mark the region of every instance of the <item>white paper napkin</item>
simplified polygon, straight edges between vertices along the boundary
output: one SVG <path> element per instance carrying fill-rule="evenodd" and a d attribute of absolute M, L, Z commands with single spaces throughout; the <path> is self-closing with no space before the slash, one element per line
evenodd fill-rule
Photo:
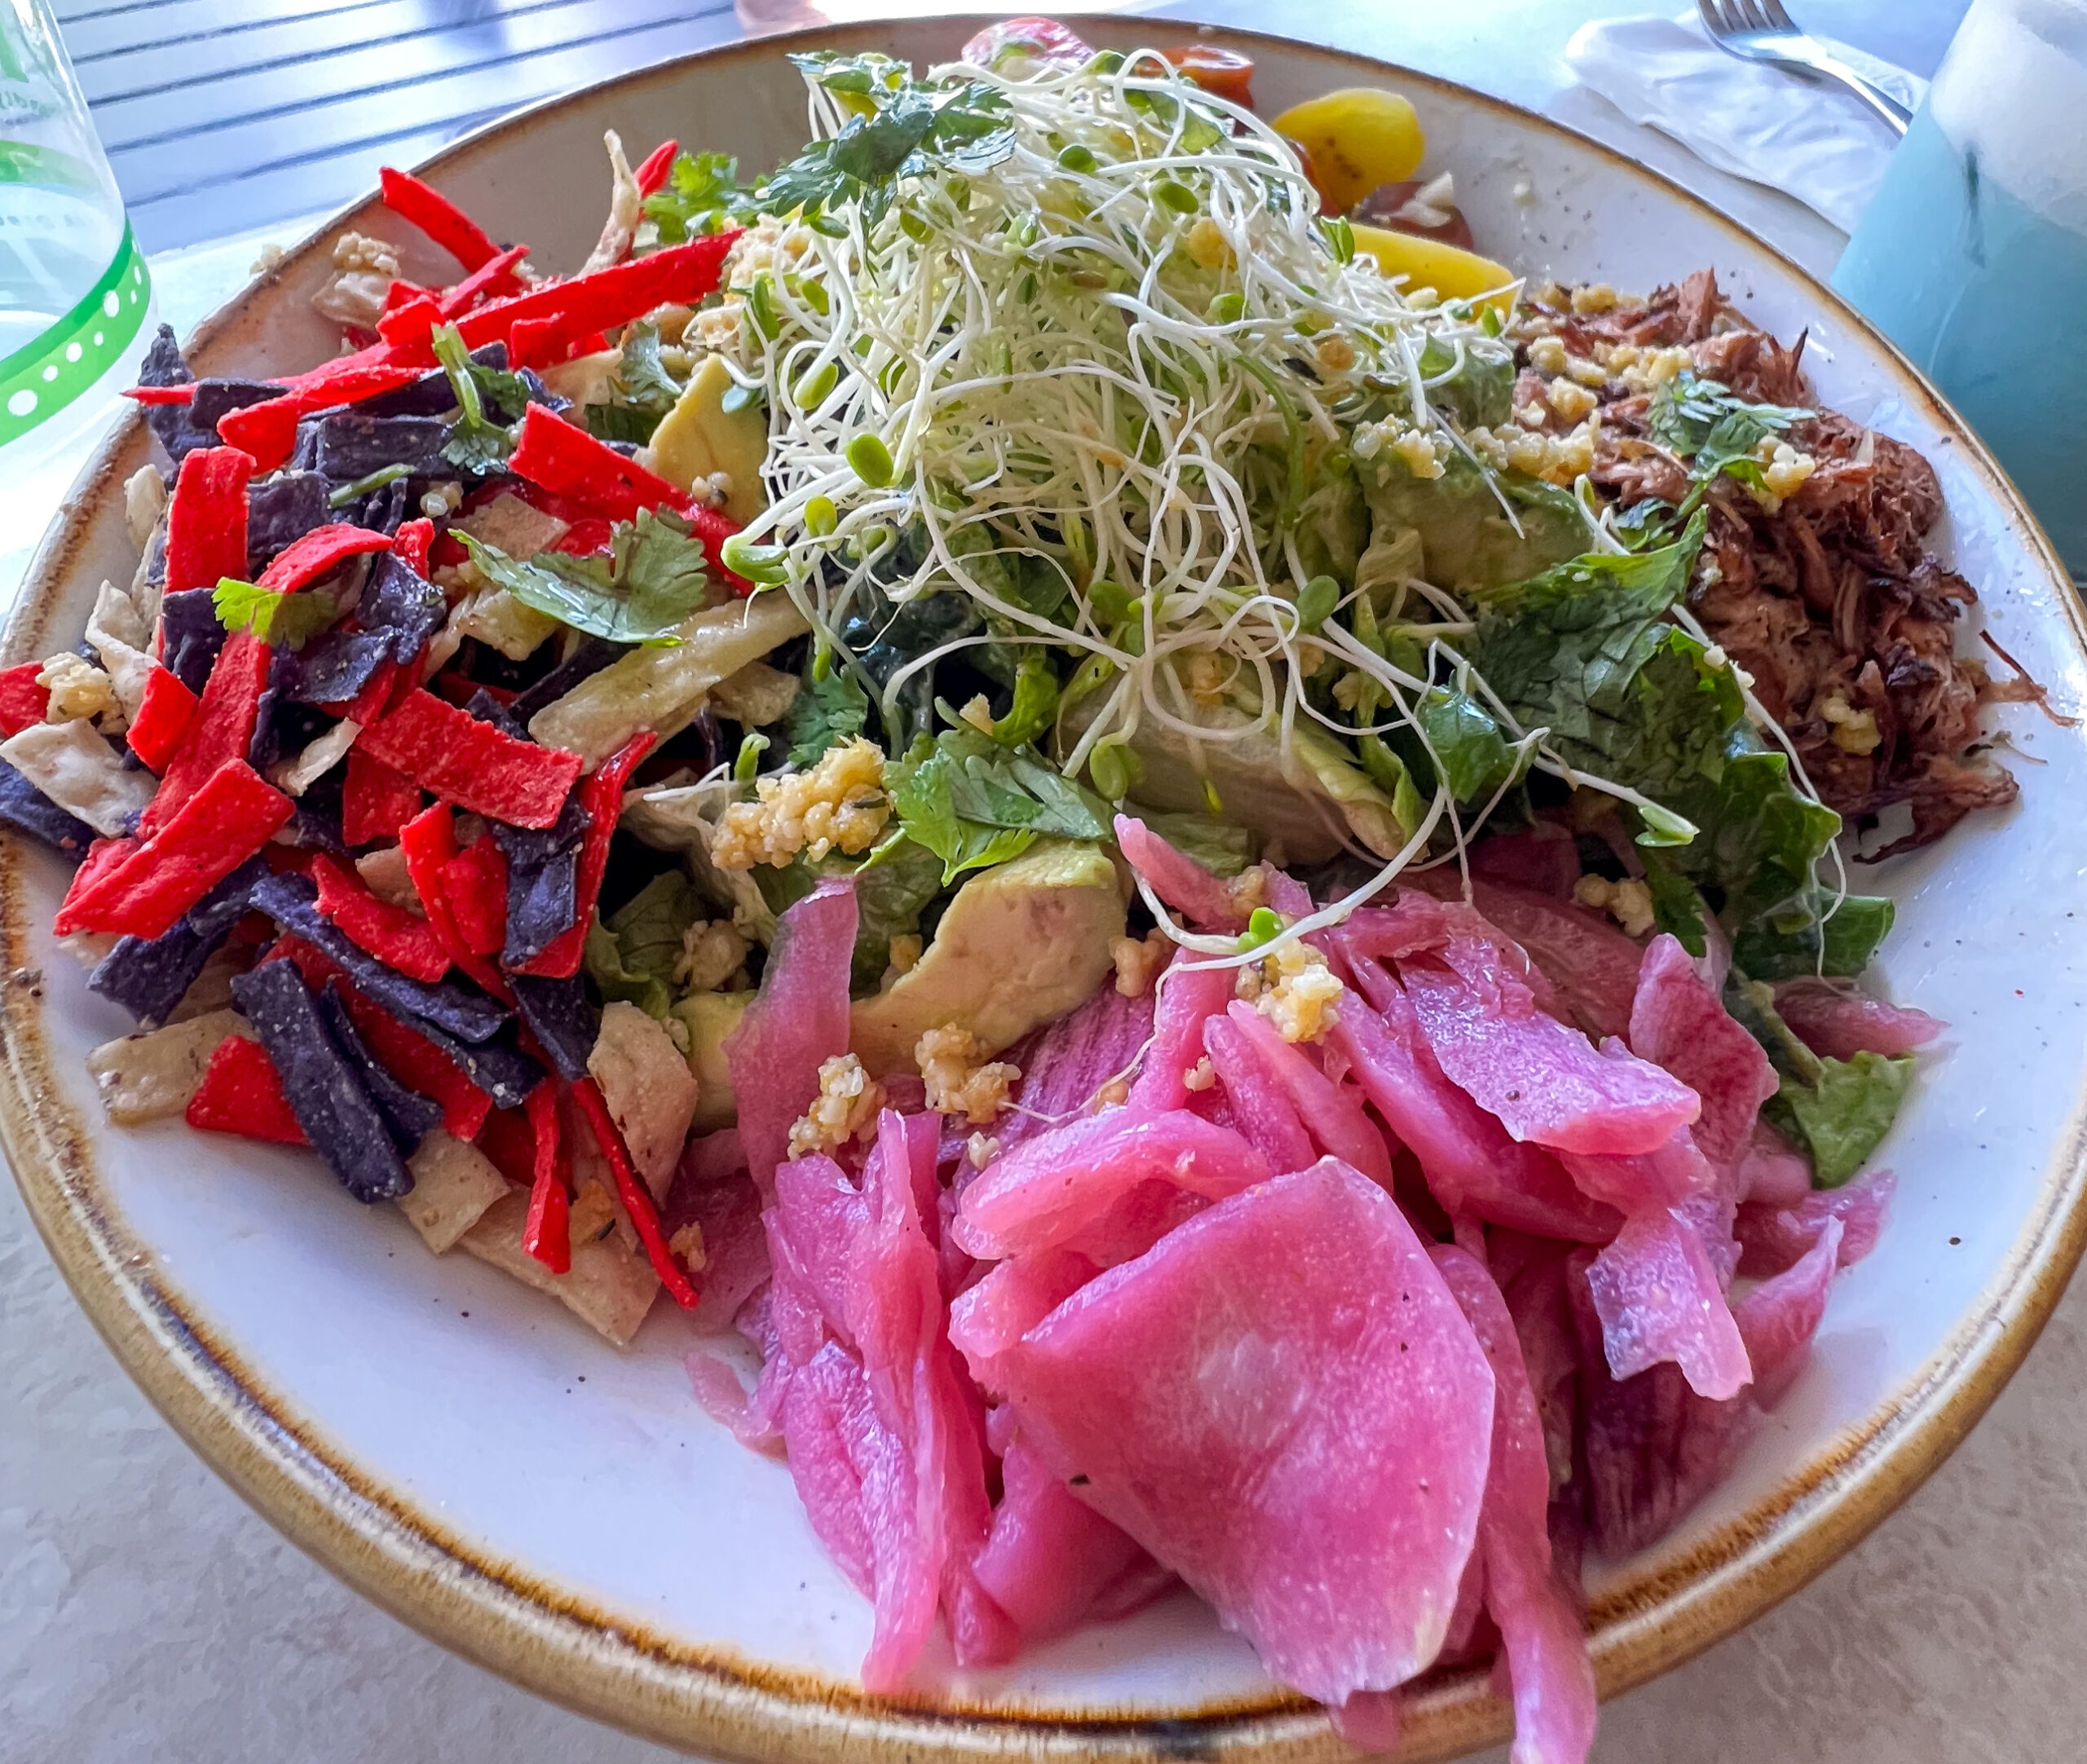
<path fill-rule="evenodd" d="M 1633 119 L 1675 138 L 1713 166 L 1780 191 L 1806 204 L 1843 232 L 1850 230 L 1874 192 L 1898 137 L 1859 99 L 1836 86 L 1808 83 L 1777 68 L 1743 61 L 1717 48 L 1693 12 L 1674 19 L 1635 18 L 1592 21 L 1574 33 L 1565 56 L 1580 81 Z M 1850 46 L 1820 37 L 1838 57 L 1913 108 L 1926 91 L 1925 81 Z"/>

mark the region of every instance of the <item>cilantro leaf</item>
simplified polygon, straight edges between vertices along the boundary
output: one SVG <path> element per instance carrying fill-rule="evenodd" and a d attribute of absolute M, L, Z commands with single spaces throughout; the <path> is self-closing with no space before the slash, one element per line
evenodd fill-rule
<path fill-rule="evenodd" d="M 227 632 L 246 631 L 273 646 L 296 650 L 330 627 L 341 615 L 331 594 L 314 589 L 289 594 L 258 584 L 227 576 L 213 590 L 213 607 L 218 622 Z"/>
<path fill-rule="evenodd" d="M 527 389 L 518 376 L 473 362 L 456 325 L 436 326 L 430 338 L 432 348 L 450 382 L 460 412 L 442 451 L 443 458 L 460 470 L 483 475 L 503 466 L 515 443 L 509 428 L 487 413 L 488 395 L 495 408 L 512 408 L 519 417 L 527 402 Z"/>
<path fill-rule="evenodd" d="M 530 560 L 518 560 L 459 530 L 457 533 L 480 572 L 527 605 L 578 630 L 623 643 L 672 646 L 676 628 L 709 599 L 712 583 L 703 542 L 670 513 L 642 509 L 634 522 L 616 523 L 611 557 L 578 558 L 547 551 Z"/>
<path fill-rule="evenodd" d="M 673 160 L 666 184 L 644 201 L 643 214 L 654 223 L 661 245 L 682 244 L 692 237 L 720 232 L 739 218 L 747 193 L 738 185 L 736 160 L 722 152 L 681 153 Z"/>
<path fill-rule="evenodd" d="M 611 403 L 586 404 L 584 412 L 589 430 L 598 439 L 646 444 L 681 397 L 683 388 L 666 369 L 661 359 L 658 325 L 648 320 L 640 320 L 624 328 L 617 364 L 610 375 Z"/>
<path fill-rule="evenodd" d="M 869 698 L 846 668 L 833 664 L 830 656 L 822 656 L 807 672 L 805 687 L 793 703 L 787 726 L 792 744 L 789 758 L 792 765 L 801 768 L 814 765 L 832 747 L 860 734 L 868 721 Z"/>
<path fill-rule="evenodd" d="M 1651 438 L 1682 457 L 1699 460 L 1699 465 L 1714 465 L 1748 454 L 1764 439 L 1817 415 L 1809 408 L 1753 403 L 1745 399 L 1719 382 L 1685 371 L 1659 386 L 1646 416 Z"/>
<path fill-rule="evenodd" d="M 790 57 L 811 82 L 841 98 L 855 113 L 836 135 L 814 144 L 763 181 L 752 199 L 761 211 L 783 215 L 798 210 L 809 223 L 837 208 L 855 205 L 872 227 L 889 210 L 899 180 L 943 167 L 966 176 L 977 176 L 1010 157 L 1015 144 L 1007 95 L 981 82 L 916 82 L 905 65 L 875 53 L 845 57 L 823 51 Z"/>
<path fill-rule="evenodd" d="M 892 796 L 905 832 L 943 860 L 945 884 L 966 871 L 1005 861 L 1023 851 L 1039 836 L 1098 840 L 1106 836 L 1109 825 L 1106 805 L 1023 749 L 1010 752 L 977 731 L 964 728 L 918 738 L 911 751 L 889 767 Z"/>

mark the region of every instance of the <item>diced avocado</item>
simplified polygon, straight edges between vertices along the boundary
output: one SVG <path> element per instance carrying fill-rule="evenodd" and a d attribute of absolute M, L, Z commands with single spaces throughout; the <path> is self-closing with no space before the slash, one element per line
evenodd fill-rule
<path fill-rule="evenodd" d="M 1110 942 L 1125 933 L 1126 889 L 1106 850 L 1092 842 L 1040 839 L 1018 858 L 975 875 L 956 892 L 919 962 L 886 990 L 852 1007 L 852 1047 L 873 1074 L 914 1071 L 918 1040 L 929 1029 L 953 1025 L 969 1030 L 986 1052 L 1001 1052 L 1031 1030 L 1071 1010 L 1102 984 L 1112 965 Z"/>
<path fill-rule="evenodd" d="M 1520 581 L 1586 551 L 1586 526 L 1568 492 L 1517 473 L 1503 471 L 1495 476 L 1498 489 L 1516 513 L 1512 523 L 1479 467 L 1459 454 L 1450 455 L 1439 478 L 1417 478 L 1397 458 L 1379 453 L 1362 477 L 1379 540 L 1410 528 L 1421 535 L 1427 580 L 1449 589 Z"/>
<path fill-rule="evenodd" d="M 686 1025 L 689 1039 L 688 1064 L 699 1086 L 692 1123 L 692 1131 L 712 1131 L 733 1124 L 736 1118 L 736 1105 L 722 1044 L 757 994 L 750 991 L 691 994 L 672 1006 L 672 1014 Z"/>
<path fill-rule="evenodd" d="M 650 444 L 651 469 L 679 487 L 720 470 L 728 474 L 732 483 L 725 512 L 742 525 L 757 517 L 767 505 L 761 471 L 768 446 L 767 423 L 757 404 L 728 412 L 723 407 L 724 396 L 735 383 L 721 358 L 713 355 L 704 358 L 672 411 L 662 421 Z"/>

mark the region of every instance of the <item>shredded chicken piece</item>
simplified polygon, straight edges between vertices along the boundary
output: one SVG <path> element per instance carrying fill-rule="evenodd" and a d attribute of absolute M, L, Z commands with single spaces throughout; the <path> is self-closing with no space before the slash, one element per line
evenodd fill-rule
<path fill-rule="evenodd" d="M 62 651 L 45 660 L 35 682 L 47 691 L 46 720 L 55 722 L 99 717 L 115 708 L 116 701 L 109 675 L 72 651 Z"/>
<path fill-rule="evenodd" d="M 604 139 L 611 166 L 611 199 L 608 214 L 597 244 L 582 267 L 580 274 L 589 274 L 616 265 L 629 254 L 642 216 L 642 196 L 629 165 L 619 134 L 613 129 L 605 131 Z"/>
<path fill-rule="evenodd" d="M 1608 913 L 1629 937 L 1638 937 L 1649 934 L 1656 922 L 1650 888 L 1644 881 L 1630 879 L 1613 882 L 1597 875 L 1582 875 L 1574 885 L 1574 898 L 1582 906 Z"/>
<path fill-rule="evenodd" d="M 751 946 L 746 938 L 727 920 L 694 923 L 683 931 L 682 951 L 672 970 L 673 982 L 694 993 L 716 991 L 741 968 Z"/>
<path fill-rule="evenodd" d="M 351 231 L 342 234 L 335 244 L 333 255 L 336 274 L 312 298 L 313 308 L 322 315 L 344 325 L 373 332 L 384 307 L 391 283 L 399 276 L 399 265 L 395 248 L 386 241 Z"/>
<path fill-rule="evenodd" d="M 693 1273 L 700 1273 L 708 1266 L 707 1250 L 700 1224 L 691 1220 L 677 1229 L 668 1238 L 668 1250 Z"/>

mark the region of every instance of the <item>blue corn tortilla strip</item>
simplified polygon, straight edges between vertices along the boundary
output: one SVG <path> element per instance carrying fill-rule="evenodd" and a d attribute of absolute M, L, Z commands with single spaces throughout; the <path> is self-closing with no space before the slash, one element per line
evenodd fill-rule
<path fill-rule="evenodd" d="M 628 652 L 630 647 L 597 637 L 585 637 L 569 656 L 559 662 L 536 682 L 522 690 L 508 707 L 510 716 L 525 726 L 539 712 Z"/>
<path fill-rule="evenodd" d="M 254 889 L 271 874 L 263 859 L 251 858 L 219 882 L 170 930 L 151 941 L 124 935 L 89 973 L 89 989 L 125 1008 L 147 1029 L 164 1024 L 215 951 L 251 906 Z"/>
<path fill-rule="evenodd" d="M 218 443 L 214 431 L 194 424 L 189 404 L 147 405 L 143 411 L 148 427 L 167 456 L 176 467 L 189 452 Z M 184 360 L 171 325 L 161 324 L 140 364 L 139 383 L 141 386 L 160 387 L 192 384 L 195 377 Z"/>
<path fill-rule="evenodd" d="M 0 823 L 68 857 L 82 857 L 96 836 L 94 829 L 52 801 L 15 767 L 0 761 Z"/>
<path fill-rule="evenodd" d="M 514 974 L 510 978 L 523 1023 L 535 1037 L 561 1077 L 573 1082 L 587 1074 L 588 1060 L 600 1032 L 600 1015 L 589 998 L 580 975 L 562 980 Z"/>
<path fill-rule="evenodd" d="M 439 1029 L 447 1039 L 470 1045 L 490 1041 L 509 1020 L 511 1013 L 498 1001 L 451 982 L 425 983 L 400 974 L 358 946 L 316 911 L 316 888 L 308 879 L 293 874 L 271 875 L 254 890 L 254 905 L 283 928 L 315 946 L 346 971 L 360 990 L 416 1030 Z"/>
<path fill-rule="evenodd" d="M 410 1193 L 413 1179 L 404 1162 L 389 1125 L 353 1063 L 336 1043 L 317 1000 L 291 961 L 277 959 L 233 978 L 234 1000 L 246 1017 L 280 1076 L 289 1105 L 314 1149 L 355 1198 L 367 1204 Z"/>
<path fill-rule="evenodd" d="M 536 956 L 573 925 L 578 917 L 577 854 L 571 850 L 554 854 L 534 867 L 509 867 L 505 943 L 501 953 L 502 965 L 511 970 Z"/>
<path fill-rule="evenodd" d="M 408 1087 L 377 1060 L 360 1036 L 339 995 L 336 982 L 329 980 L 315 998 L 334 1044 L 356 1071 L 385 1122 L 399 1156 L 410 1158 L 429 1132 L 442 1123 L 442 1105 Z"/>
<path fill-rule="evenodd" d="M 271 677 L 271 690 L 279 686 L 285 696 L 294 703 L 320 706 L 343 705 L 354 699 L 393 655 L 396 643 L 390 631 L 351 631 L 337 626 L 295 651 L 281 651 Z"/>
<path fill-rule="evenodd" d="M 442 591 L 392 553 L 382 554 L 370 572 L 356 608 L 355 619 L 366 632 L 389 633 L 391 658 L 404 666 L 413 662 L 447 616 L 447 603 Z"/>
<path fill-rule="evenodd" d="M 335 485 L 352 484 L 389 465 L 404 465 L 408 475 L 424 478 L 454 473 L 442 455 L 448 434 L 448 425 L 435 417 L 375 416 L 352 409 L 324 415 L 300 427 L 297 464 L 315 470 Z"/>
<path fill-rule="evenodd" d="M 395 534 L 418 495 L 412 487 L 413 480 L 401 478 L 390 482 L 359 498 L 331 510 L 331 521 L 388 535 Z"/>
<path fill-rule="evenodd" d="M 329 484 L 315 471 L 284 470 L 254 483 L 249 490 L 248 566 L 249 576 L 257 576 L 275 555 L 305 534 L 329 522 Z"/>
<path fill-rule="evenodd" d="M 214 432 L 223 418 L 235 412 L 285 396 L 287 388 L 271 383 L 232 377 L 205 377 L 195 381 L 195 390 L 188 408 L 190 420 L 196 427 Z"/>
<path fill-rule="evenodd" d="M 164 595 L 161 602 L 161 653 L 165 663 L 199 698 L 228 633 L 215 612 L 213 589 L 201 588 Z"/>
<path fill-rule="evenodd" d="M 527 741 L 532 739 L 505 705 L 483 686 L 474 693 L 465 707 L 469 715 L 479 721 L 488 723 L 516 739 Z"/>
<path fill-rule="evenodd" d="M 478 1043 L 465 1043 L 446 1034 L 422 1019 L 401 1019 L 456 1061 L 473 1083 L 488 1094 L 499 1108 L 518 1108 L 545 1076 L 545 1067 L 506 1035 Z"/>
<path fill-rule="evenodd" d="M 552 827 L 540 830 L 520 828 L 497 821 L 488 822 L 490 831 L 511 867 L 538 867 L 558 854 L 577 850 L 592 825 L 586 809 L 576 796 L 568 798 Z"/>

